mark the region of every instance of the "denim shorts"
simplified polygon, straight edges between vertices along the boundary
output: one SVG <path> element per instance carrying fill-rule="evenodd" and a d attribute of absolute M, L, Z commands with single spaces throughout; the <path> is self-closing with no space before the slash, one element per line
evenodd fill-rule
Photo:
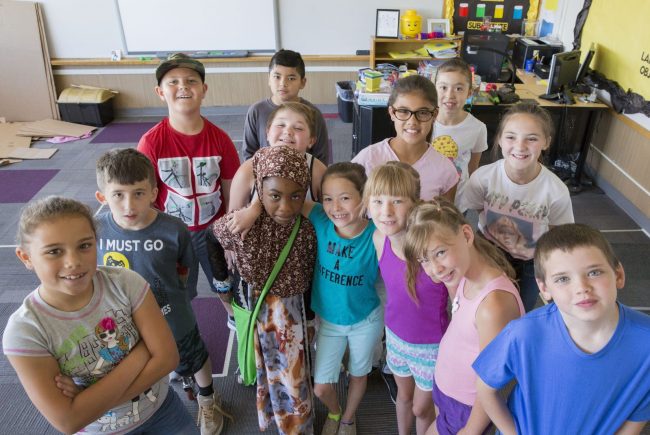
<path fill-rule="evenodd" d="M 189 413 L 186 407 L 173 389 L 169 387 L 169 391 L 163 403 L 157 411 L 145 422 L 134 430 L 128 433 L 132 435 L 158 434 L 163 435 L 197 435 L 200 433 L 198 427 Z"/>
<path fill-rule="evenodd" d="M 321 319 L 318 333 L 314 380 L 316 384 L 333 383 L 338 382 L 341 362 L 346 349 L 349 344 L 349 357 L 348 370 L 350 375 L 359 377 L 367 375 L 372 369 L 373 350 L 383 331 L 384 326 L 383 309 L 381 305 L 376 308 L 363 320 L 351 325 L 337 325 Z"/>

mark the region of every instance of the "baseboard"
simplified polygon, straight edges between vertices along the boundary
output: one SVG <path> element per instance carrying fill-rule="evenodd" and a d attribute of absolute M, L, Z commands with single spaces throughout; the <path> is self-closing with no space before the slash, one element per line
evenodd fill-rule
<path fill-rule="evenodd" d="M 635 221 L 640 228 L 644 230 L 646 234 L 650 237 L 650 218 L 646 217 L 644 213 L 625 197 L 611 184 L 603 177 L 593 171 L 593 169 L 586 164 L 584 170 L 600 189 L 602 189 L 613 202 L 630 216 L 631 219 Z"/>

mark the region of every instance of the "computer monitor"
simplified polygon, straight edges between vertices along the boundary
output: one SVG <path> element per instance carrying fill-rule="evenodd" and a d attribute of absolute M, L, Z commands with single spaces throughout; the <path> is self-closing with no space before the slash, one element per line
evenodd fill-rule
<path fill-rule="evenodd" d="M 546 93 L 547 96 L 561 93 L 564 91 L 569 91 L 571 86 L 575 84 L 580 66 L 580 58 L 581 52 L 578 50 L 553 54 L 551 62 Z"/>
<path fill-rule="evenodd" d="M 483 82 L 499 82 L 501 74 L 503 62 L 506 55 L 510 40 L 508 36 L 501 33 L 477 31 L 466 30 L 464 34 L 463 41 L 462 59 L 470 65 L 474 65 L 476 74 L 480 76 Z"/>
<path fill-rule="evenodd" d="M 578 85 L 582 83 L 589 69 L 589 66 L 595 54 L 595 48 L 594 43 L 592 43 L 588 52 L 578 71 L 575 81 Z"/>

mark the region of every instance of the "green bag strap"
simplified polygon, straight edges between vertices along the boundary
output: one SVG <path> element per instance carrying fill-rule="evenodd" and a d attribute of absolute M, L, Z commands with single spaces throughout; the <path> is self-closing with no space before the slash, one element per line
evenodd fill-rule
<path fill-rule="evenodd" d="M 254 322 L 258 315 L 262 303 L 275 280 L 278 274 L 282 268 L 291 249 L 298 232 L 302 218 L 299 214 L 293 227 L 292 231 L 275 264 L 265 284 L 256 304 L 249 320 L 247 335 L 247 340 L 252 339 L 252 335 L 254 330 L 255 322 Z"/>

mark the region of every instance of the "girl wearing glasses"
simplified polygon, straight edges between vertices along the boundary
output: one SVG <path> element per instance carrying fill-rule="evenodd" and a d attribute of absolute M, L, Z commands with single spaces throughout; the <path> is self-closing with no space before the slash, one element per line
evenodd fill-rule
<path fill-rule="evenodd" d="M 452 201 L 454 200 L 459 175 L 453 163 L 434 149 L 431 145 L 432 126 L 438 111 L 438 99 L 434 84 L 424 77 L 415 75 L 398 80 L 388 101 L 388 111 L 395 128 L 396 136 L 368 146 L 351 160 L 364 166 L 368 175 L 376 167 L 390 161 L 399 161 L 409 164 L 419 173 L 421 181 L 421 191 L 420 196 L 422 200 L 430 200 L 437 196 L 443 196 Z"/>

